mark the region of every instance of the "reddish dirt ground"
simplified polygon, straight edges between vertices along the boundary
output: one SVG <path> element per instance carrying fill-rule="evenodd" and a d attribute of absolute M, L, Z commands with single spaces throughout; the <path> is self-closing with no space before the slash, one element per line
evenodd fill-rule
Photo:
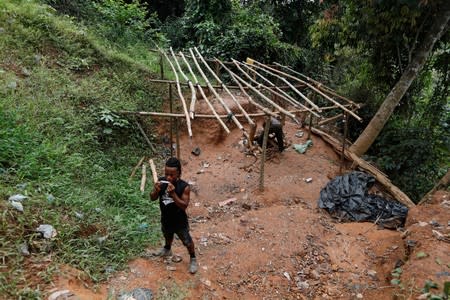
<path fill-rule="evenodd" d="M 448 192 L 436 198 L 433 203 L 411 210 L 407 223 L 407 232 L 380 229 L 372 223 L 339 223 L 317 207 L 320 190 L 339 172 L 339 156 L 317 136 L 312 135 L 313 145 L 305 154 L 299 154 L 291 147 L 281 154 L 275 154 L 266 162 L 264 192 L 259 191 L 260 160 L 246 155 L 239 130 L 234 129 L 226 138 L 216 121 L 193 123 L 194 138 L 190 140 L 185 135 L 181 139 L 181 157 L 183 164 L 183 178 L 192 184 L 191 200 L 188 212 L 199 263 L 199 272 L 193 276 L 187 272 L 189 259 L 187 252 L 179 240 L 174 241 L 173 252 L 184 259 L 179 264 L 160 258 L 139 258 L 129 262 L 129 270 L 120 273 L 95 291 L 88 289 L 70 272 L 56 283 L 57 289 L 69 289 L 80 299 L 105 299 L 110 295 L 140 287 L 150 288 L 160 299 L 391 299 L 396 295 L 398 299 L 416 299 L 427 278 L 439 283 L 440 289 L 445 281 L 449 281 L 450 261 L 450 248 L 447 240 L 438 240 L 432 230 L 436 230 L 448 237 L 450 216 Z M 293 143 L 306 143 L 308 131 L 287 120 L 284 130 L 287 140 Z M 403 270 L 400 286 L 390 284 L 396 264 Z M 201 149 L 200 156 L 195 156 L 191 152 L 196 146 Z M 295 137 L 299 129 L 304 131 L 303 137 Z M 420 258 L 416 255 L 422 251 L 428 256 Z M 221 206 L 221 202 L 233 198 L 228 204 Z M 305 178 L 313 178 L 308 184 Z M 185 296 L 174 296 L 177 292 Z"/>

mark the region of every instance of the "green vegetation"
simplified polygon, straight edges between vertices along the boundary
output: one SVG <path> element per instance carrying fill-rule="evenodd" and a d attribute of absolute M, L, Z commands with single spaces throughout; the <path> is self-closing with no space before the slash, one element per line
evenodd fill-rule
<path fill-rule="evenodd" d="M 144 56 L 142 50 L 150 47 L 150 41 L 141 40 L 136 48 L 128 47 L 124 40 L 114 48 L 88 27 L 77 26 L 72 18 L 59 16 L 51 7 L 30 1 L 1 1 L 0 6 L 0 192 L 1 199 L 0 232 L 0 254 L 2 263 L 0 271 L 0 294 L 7 298 L 42 298 L 43 283 L 49 283 L 53 275 L 58 273 L 58 264 L 67 264 L 85 271 L 86 279 L 95 283 L 105 279 L 113 272 L 124 267 L 129 259 L 142 253 L 148 245 L 153 244 L 159 239 L 158 207 L 139 191 L 137 179 L 128 182 L 130 171 L 142 155 L 149 154 L 131 119 L 122 118 L 110 111 L 117 110 L 158 109 L 162 103 L 161 93 L 144 79 L 154 76 L 151 70 L 158 70 L 158 58 L 149 53 Z M 57 231 L 56 237 L 45 241 L 35 230 L 40 224 L 51 224 Z M 24 213 L 15 210 L 7 199 L 16 193 L 29 196 L 23 203 Z M 18 250 L 24 243 L 33 256 L 25 256 Z M 145 126 L 153 126 L 148 121 Z"/>

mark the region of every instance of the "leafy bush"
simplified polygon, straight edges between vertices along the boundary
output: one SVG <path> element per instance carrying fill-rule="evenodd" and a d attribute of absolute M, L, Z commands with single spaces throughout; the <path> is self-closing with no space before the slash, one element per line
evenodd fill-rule
<path fill-rule="evenodd" d="M 417 203 L 426 192 L 428 192 L 446 171 L 442 167 L 442 162 L 446 155 L 445 150 L 440 146 L 442 143 L 441 137 L 437 136 L 427 128 L 419 127 L 402 127 L 395 121 L 388 124 L 369 152 L 377 156 L 372 158 L 378 166 L 385 170 L 394 183 Z"/>

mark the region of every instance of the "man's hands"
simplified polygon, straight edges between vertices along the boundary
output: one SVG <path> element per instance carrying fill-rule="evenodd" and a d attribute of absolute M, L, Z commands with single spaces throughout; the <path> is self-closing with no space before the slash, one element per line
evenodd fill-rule
<path fill-rule="evenodd" d="M 169 181 L 167 189 L 167 192 L 171 197 L 172 195 L 175 191 L 175 186 L 171 183 Z"/>

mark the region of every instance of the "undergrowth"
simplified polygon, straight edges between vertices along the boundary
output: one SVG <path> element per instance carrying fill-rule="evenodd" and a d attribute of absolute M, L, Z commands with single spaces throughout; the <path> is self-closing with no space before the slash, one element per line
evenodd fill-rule
<path fill-rule="evenodd" d="M 106 47 L 112 43 L 99 39 L 89 28 L 76 25 L 71 18 L 58 16 L 55 9 L 32 1 L 11 1 L 0 1 L 0 209 L 0 299 L 42 299 L 46 288 L 60 271 L 60 266 L 65 264 L 84 271 L 86 282 L 95 284 L 108 278 L 112 273 L 125 267 L 127 261 L 143 252 L 148 245 L 156 243 L 159 239 L 158 207 L 139 191 L 139 179 L 128 180 L 132 168 L 143 155 L 152 155 L 136 129 L 134 119 L 111 113 L 120 110 L 158 110 L 162 104 L 162 91 L 145 79 L 157 76 L 159 56 L 150 53 L 142 54 L 143 45 L 123 52 L 123 47 Z M 57 236 L 46 240 L 35 230 L 41 224 L 51 224 L 56 230 Z M 12 207 L 9 197 L 16 194 L 27 196 L 21 212 Z M 150 130 L 153 123 L 146 120 L 143 124 Z M 103 117 L 109 113 L 112 119 Z"/>

